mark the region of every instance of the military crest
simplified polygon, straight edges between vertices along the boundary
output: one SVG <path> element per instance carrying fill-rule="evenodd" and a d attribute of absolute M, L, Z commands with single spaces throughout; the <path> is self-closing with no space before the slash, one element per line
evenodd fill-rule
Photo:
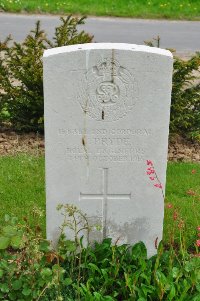
<path fill-rule="evenodd" d="M 77 96 L 76 96 L 84 112 L 94 119 L 100 121 L 105 121 L 109 122 L 116 121 L 123 117 L 130 111 L 131 111 L 137 101 L 138 97 L 138 91 L 136 82 L 134 77 L 128 69 L 120 65 L 118 61 L 110 58 L 106 58 L 97 63 L 97 65 L 91 68 L 85 73 L 85 77 L 80 84 L 81 86 Z"/>

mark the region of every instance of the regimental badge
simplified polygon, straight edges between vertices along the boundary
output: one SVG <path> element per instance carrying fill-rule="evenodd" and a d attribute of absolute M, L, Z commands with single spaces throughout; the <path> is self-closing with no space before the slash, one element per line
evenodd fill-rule
<path fill-rule="evenodd" d="M 120 64 L 117 60 L 110 58 L 106 58 L 97 63 L 97 65 L 88 70 L 85 75 L 85 79 L 80 83 L 80 87 L 79 91 L 76 95 L 77 99 L 81 106 L 84 112 L 94 119 L 100 121 L 105 121 L 107 122 L 116 121 L 125 116 L 128 112 L 132 110 L 134 106 L 138 99 L 138 89 L 136 81 L 134 77 L 128 69 L 120 65 Z"/>

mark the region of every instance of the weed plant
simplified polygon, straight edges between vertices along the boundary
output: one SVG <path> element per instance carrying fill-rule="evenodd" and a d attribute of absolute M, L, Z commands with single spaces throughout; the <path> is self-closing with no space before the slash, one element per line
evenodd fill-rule
<path fill-rule="evenodd" d="M 20 224 L 16 218 L 6 215 L 0 227 L 0 300 L 15 300 L 22 301 L 29 300 L 46 301 L 53 300 L 58 301 L 91 300 L 113 300 L 158 301 L 162 300 L 171 301 L 200 301 L 200 255 L 199 251 L 200 241 L 195 241 L 193 251 L 189 253 L 182 242 L 184 237 L 180 236 L 180 248 L 175 248 L 171 243 L 166 250 L 160 242 L 155 256 L 148 258 L 145 246 L 141 241 L 133 246 L 112 244 L 109 238 L 100 243 L 96 242 L 93 246 L 89 245 L 83 247 L 83 237 L 79 237 L 79 232 L 83 227 L 89 235 L 90 231 L 86 216 L 77 208 L 71 205 L 61 205 L 58 209 L 62 211 L 64 218 L 60 239 L 56 251 L 51 247 L 50 242 L 42 238 L 38 220 L 41 216 L 41 212 L 35 211 L 35 224 L 32 228 L 26 218 Z M 65 235 L 65 226 L 74 231 L 74 239 L 69 241 Z M 197 234 L 200 235 L 200 227 L 197 227 Z"/>

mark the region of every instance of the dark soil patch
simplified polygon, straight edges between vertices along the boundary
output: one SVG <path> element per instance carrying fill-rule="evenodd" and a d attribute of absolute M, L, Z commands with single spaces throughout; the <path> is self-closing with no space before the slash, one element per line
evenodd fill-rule
<path fill-rule="evenodd" d="M 169 139 L 168 158 L 169 161 L 175 161 L 194 162 L 199 162 L 200 164 L 200 143 L 190 141 L 178 135 L 174 135 Z"/>
<path fill-rule="evenodd" d="M 14 155 L 20 153 L 28 153 L 34 155 L 39 155 L 44 153 L 44 136 L 39 134 L 32 133 L 24 134 L 19 134 L 15 132 L 11 131 L 3 131 L 5 132 L 0 132 L 0 156 L 9 155 Z"/>

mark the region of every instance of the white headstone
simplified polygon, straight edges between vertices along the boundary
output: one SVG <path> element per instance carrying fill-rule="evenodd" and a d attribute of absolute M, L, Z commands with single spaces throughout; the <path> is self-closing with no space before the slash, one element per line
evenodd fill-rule
<path fill-rule="evenodd" d="M 122 44 L 100 43 L 68 46 L 47 50 L 44 54 L 44 81 L 45 115 L 47 219 L 47 237 L 53 241 L 57 241 L 62 220 L 56 208 L 59 203 L 73 204 L 86 213 L 91 224 L 101 224 L 101 231 L 94 229 L 91 235 L 92 239 L 111 237 L 113 242 L 133 244 L 141 240 L 147 245 L 148 255 L 156 254 L 156 245 L 162 238 L 164 204 L 160 182 L 165 188 L 171 91 L 172 81 L 172 56 L 169 51 L 151 47 L 128 44 Z M 153 167 L 147 160 L 153 161 Z"/>

